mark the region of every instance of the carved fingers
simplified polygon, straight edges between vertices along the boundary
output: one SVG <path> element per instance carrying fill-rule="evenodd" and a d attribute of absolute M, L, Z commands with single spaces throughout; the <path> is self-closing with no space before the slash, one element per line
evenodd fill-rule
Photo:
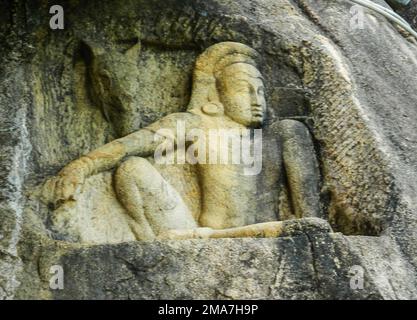
<path fill-rule="evenodd" d="M 69 165 L 62 170 L 57 176 L 50 179 L 45 183 L 43 193 L 46 193 L 50 196 L 46 197 L 49 203 L 53 204 L 56 209 L 58 207 L 62 204 L 69 200 L 75 200 L 75 195 L 81 186 L 84 184 L 86 176 L 85 172 L 86 170 L 81 166 L 76 165 L 76 162 Z"/>

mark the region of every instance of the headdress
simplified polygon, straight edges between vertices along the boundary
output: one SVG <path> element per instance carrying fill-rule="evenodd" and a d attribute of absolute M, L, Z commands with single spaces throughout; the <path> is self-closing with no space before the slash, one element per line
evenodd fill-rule
<path fill-rule="evenodd" d="M 256 62 L 259 57 L 258 53 L 253 49 L 246 45 L 235 42 L 222 42 L 211 46 L 204 51 L 196 60 L 193 77 L 192 94 L 188 108 L 188 110 L 198 110 L 208 103 L 218 103 L 219 99 L 216 88 L 216 78 L 222 70 L 226 67 L 236 63 L 243 63 L 250 64 L 256 67 Z"/>

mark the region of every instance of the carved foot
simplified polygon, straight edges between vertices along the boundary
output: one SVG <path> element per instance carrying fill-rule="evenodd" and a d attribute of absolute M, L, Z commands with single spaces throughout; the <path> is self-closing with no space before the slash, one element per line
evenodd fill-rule
<path fill-rule="evenodd" d="M 157 239 L 164 240 L 175 240 L 196 239 L 207 239 L 212 237 L 213 232 L 217 231 L 210 228 L 196 228 L 198 229 L 178 230 L 169 230 L 160 234 L 157 238 Z"/>
<path fill-rule="evenodd" d="M 197 239 L 220 238 L 244 238 L 248 237 L 253 238 L 269 238 L 289 236 L 294 236 L 306 233 L 330 233 L 332 230 L 329 224 L 326 220 L 318 218 L 304 218 L 299 219 L 261 223 L 240 227 L 217 230 L 209 228 L 201 228 L 185 230 L 170 230 L 158 236 L 158 239 L 173 240 Z"/>

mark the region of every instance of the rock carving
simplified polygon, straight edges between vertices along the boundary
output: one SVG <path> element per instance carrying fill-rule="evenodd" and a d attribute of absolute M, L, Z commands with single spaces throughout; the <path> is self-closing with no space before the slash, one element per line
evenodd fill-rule
<path fill-rule="evenodd" d="M 231 130 L 242 132 L 262 127 L 266 113 L 266 107 L 263 78 L 257 66 L 258 53 L 246 45 L 233 42 L 221 42 L 210 47 L 198 57 L 195 66 L 191 99 L 186 112 L 171 114 L 138 131 L 113 141 L 71 162 L 55 177 L 47 182 L 55 207 L 73 199 L 78 188 L 89 176 L 115 168 L 113 180 L 117 198 L 131 218 L 129 225 L 137 240 L 235 237 L 274 237 L 283 233 L 283 221 L 255 223 L 253 214 L 256 209 L 256 185 L 253 175 L 244 174 L 245 165 L 228 159 L 227 163 L 214 164 L 208 163 L 196 163 L 201 195 L 201 209 L 198 216 L 193 215 L 175 188 L 169 184 L 147 158 L 154 156 L 163 139 L 172 142 L 175 153 L 184 142 L 175 134 L 178 124 L 182 122 L 186 135 L 197 129 L 203 133 L 201 139 L 209 139 L 208 134 L 211 129 Z M 293 120 L 283 120 L 275 123 L 282 142 L 283 165 L 286 173 L 290 191 L 291 204 L 297 218 L 320 217 L 318 165 L 309 131 L 303 123 Z M 122 107 L 122 100 L 127 99 L 121 88 L 111 89 L 112 76 L 95 61 L 91 73 L 94 92 L 107 118 L 117 121 L 117 107 Z M 85 44 L 90 59 L 94 60 L 98 52 Z M 198 149 L 199 155 L 210 152 L 209 148 Z M 228 143 L 225 152 L 232 152 L 232 146 Z M 162 134 L 167 131 L 175 133 L 170 136 Z M 308 219 L 312 224 L 317 223 L 317 219 Z"/>

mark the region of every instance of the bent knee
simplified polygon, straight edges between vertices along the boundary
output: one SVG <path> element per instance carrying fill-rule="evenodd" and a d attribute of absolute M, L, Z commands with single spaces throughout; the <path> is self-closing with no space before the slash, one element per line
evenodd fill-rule
<path fill-rule="evenodd" d="M 158 171 L 154 167 L 147 159 L 139 157 L 130 157 L 119 166 L 116 172 L 115 176 L 116 182 L 129 181 L 135 181 L 136 184 L 147 183 L 151 182 L 156 179 L 159 175 Z"/>
<path fill-rule="evenodd" d="M 145 158 L 137 157 L 130 157 L 121 164 L 119 166 L 117 170 L 118 173 L 126 173 L 131 174 L 145 169 L 153 168 L 152 164 L 146 159 Z"/>

